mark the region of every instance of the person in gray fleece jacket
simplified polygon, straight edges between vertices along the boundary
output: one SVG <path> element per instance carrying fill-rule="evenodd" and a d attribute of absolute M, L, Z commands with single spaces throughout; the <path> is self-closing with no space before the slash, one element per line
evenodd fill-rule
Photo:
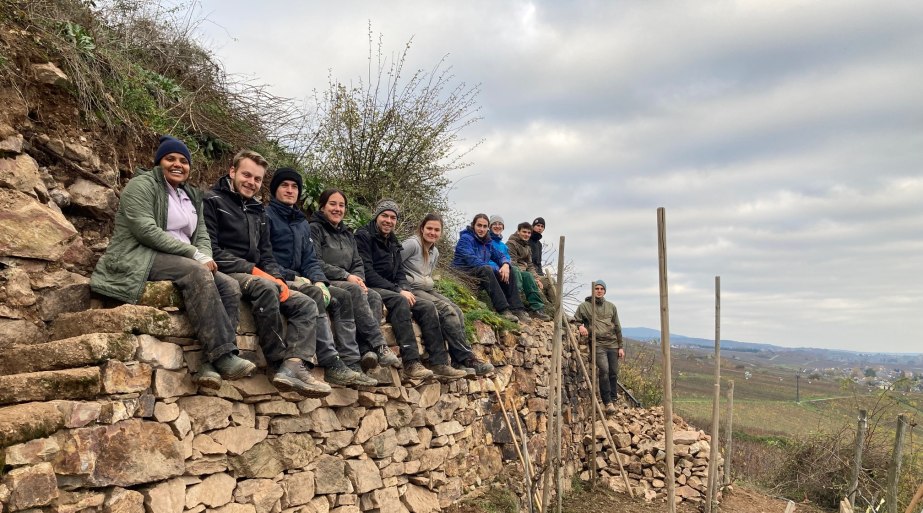
<path fill-rule="evenodd" d="M 476 375 L 482 376 L 493 372 L 494 368 L 491 364 L 483 361 L 476 357 L 467 343 L 464 325 L 464 316 L 461 310 L 456 304 L 436 290 L 433 273 L 436 268 L 439 256 L 439 251 L 435 244 L 441 238 L 443 227 L 442 217 L 436 214 L 427 214 L 420 224 L 416 235 L 403 241 L 401 255 L 403 268 L 412 293 L 418 298 L 433 302 L 437 308 L 441 329 L 454 367 L 472 369 Z"/>

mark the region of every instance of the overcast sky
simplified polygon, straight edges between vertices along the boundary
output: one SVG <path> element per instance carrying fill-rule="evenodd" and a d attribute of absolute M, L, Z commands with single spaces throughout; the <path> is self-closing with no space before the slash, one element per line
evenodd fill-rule
<path fill-rule="evenodd" d="M 285 97 L 305 98 L 326 87 L 328 75 L 344 82 L 358 79 L 367 69 L 369 20 L 390 55 L 412 38 L 409 68 L 430 68 L 446 55 L 458 81 L 480 85 L 481 120 L 464 134 L 468 142 L 485 141 L 468 156 L 473 165 L 450 177 L 457 182 L 449 200 L 468 218 L 479 211 L 504 216 L 508 234 L 518 223 L 542 215 L 547 220 L 546 242 L 566 235 L 566 258 L 574 260 L 581 282 L 603 278 L 624 326 L 660 327 L 656 219 L 656 207 L 666 207 L 671 332 L 706 338 L 714 337 L 714 276 L 722 280 L 722 338 L 742 341 L 859 350 L 923 352 L 923 1 L 746 1 L 632 2 L 598 1 L 315 2 L 208 0 L 198 4 L 201 37 L 231 73 L 247 75 Z"/>

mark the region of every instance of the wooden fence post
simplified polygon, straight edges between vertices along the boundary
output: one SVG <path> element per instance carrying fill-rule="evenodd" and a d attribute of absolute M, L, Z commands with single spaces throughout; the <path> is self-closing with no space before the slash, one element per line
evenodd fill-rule
<path fill-rule="evenodd" d="M 557 280 L 557 290 L 558 306 L 556 314 L 556 325 L 560 326 L 559 336 L 555 338 L 558 356 L 555 368 L 556 384 L 556 394 L 555 398 L 556 404 L 556 464 L 557 502 L 557 513 L 561 513 L 562 509 L 563 491 L 562 434 L 563 414 L 563 363 L 563 348 L 564 332 L 567 327 L 565 322 L 563 303 L 564 290 L 563 286 L 565 238 L 562 234 L 559 239 L 558 264 L 558 274 L 561 278 Z"/>
<path fill-rule="evenodd" d="M 590 331 L 590 340 L 589 349 L 591 394 L 595 400 L 598 393 L 598 377 L 596 367 L 597 363 L 596 350 L 596 336 L 595 329 Z M 592 424 L 591 465 L 591 488 L 595 488 L 598 470 L 596 463 L 597 452 L 596 443 L 596 422 L 597 416 L 595 407 L 593 408 L 591 420 Z M 592 308 L 591 309 L 591 327 L 595 327 L 596 319 L 595 297 L 594 299 L 596 281 L 591 281 L 590 295 Z M 605 424 L 605 416 L 601 419 Z"/>
<path fill-rule="evenodd" d="M 851 507 L 855 508 L 855 499 L 857 492 L 860 474 L 867 427 L 867 411 L 864 409 L 860 409 L 859 412 L 854 457 L 853 468 L 848 495 L 848 500 Z"/>
<path fill-rule="evenodd" d="M 672 381 L 669 322 L 666 237 L 665 209 L 661 207 L 657 209 L 658 229 L 658 246 L 660 290 L 661 343 L 663 355 L 664 414 L 666 481 L 669 513 L 676 513 L 675 492 L 675 478 L 673 436 Z"/>
<path fill-rule="evenodd" d="M 898 498 L 900 474 L 903 452 L 903 442 L 907 423 L 903 414 L 897 417 L 897 426 L 894 445 L 891 462 L 888 469 L 886 493 L 886 513 L 898 513 Z"/>
<path fill-rule="evenodd" d="M 715 369 L 712 417 L 711 442 L 707 482 L 705 512 L 710 513 L 717 510 L 717 465 L 719 450 L 720 388 L 720 277 L 716 275 L 715 280 Z"/>
<path fill-rule="evenodd" d="M 725 447 L 726 447 L 724 474 L 724 485 L 727 486 L 731 484 L 731 475 L 733 447 L 733 428 L 734 396 L 734 381 L 729 379 L 728 400 L 728 409 Z"/>

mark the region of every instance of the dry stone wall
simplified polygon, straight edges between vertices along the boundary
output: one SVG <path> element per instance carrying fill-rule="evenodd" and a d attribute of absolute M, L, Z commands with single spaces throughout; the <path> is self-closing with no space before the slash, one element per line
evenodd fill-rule
<path fill-rule="evenodd" d="M 87 275 L 107 242 L 106 231 L 117 207 L 119 173 L 112 149 L 97 148 L 87 137 L 52 133 L 47 125 L 34 125 L 28 115 L 32 107 L 16 90 L 0 89 L 0 250 L 0 464 L 0 509 L 4 512 L 273 512 L 436 511 L 495 482 L 523 494 L 514 446 L 493 391 L 494 383 L 521 420 L 536 469 L 544 467 L 551 350 L 551 323 L 532 322 L 519 333 L 498 335 L 478 322 L 475 351 L 498 367 L 494 380 L 394 383 L 388 373 L 377 375 L 383 386 L 358 390 L 338 387 L 322 401 L 276 391 L 262 371 L 265 364 L 248 310 L 242 311 L 238 342 L 243 354 L 261 365 L 260 374 L 227 383 L 218 391 L 197 388 L 191 376 L 201 361 L 201 350 L 172 286 L 152 284 L 141 304 L 116 306 L 91 299 Z M 609 421 L 633 489 L 651 498 L 663 497 L 663 425 L 659 411 L 624 409 Z M 565 350 L 563 456 L 565 485 L 575 473 L 587 478 L 586 451 L 594 441 L 598 445 L 600 475 L 618 490 L 623 482 L 600 429 L 595 440 L 588 433 L 588 394 L 571 354 Z M 681 447 L 677 452 L 678 493 L 690 500 L 700 500 L 707 459 L 707 437 L 680 423 L 674 426 Z M 56 88 L 68 78 L 43 63 L 31 71 L 46 81 L 36 87 Z"/>

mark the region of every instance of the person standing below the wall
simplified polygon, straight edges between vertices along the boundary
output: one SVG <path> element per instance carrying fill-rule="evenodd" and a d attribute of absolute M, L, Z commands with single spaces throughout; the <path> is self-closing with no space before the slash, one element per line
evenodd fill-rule
<path fill-rule="evenodd" d="M 605 300 L 606 284 L 603 280 L 596 280 L 594 284 L 592 294 L 578 308 L 573 319 L 580 324 L 578 332 L 583 338 L 595 333 L 596 347 L 590 349 L 596 351 L 597 368 L 600 394 L 607 413 L 616 413 L 614 404 L 618 396 L 618 361 L 625 357 L 624 344 L 621 328 L 615 304 Z M 595 309 L 595 324 L 593 323 L 594 317 Z"/>
<path fill-rule="evenodd" d="M 222 386 L 222 378 L 235 379 L 247 376 L 257 367 L 251 362 L 237 356 L 236 331 L 239 317 L 240 287 L 236 281 L 219 271 L 213 256 L 203 214 L 201 191 L 188 184 L 191 162 L 190 152 L 184 143 L 172 137 L 163 136 L 154 157 L 154 169 L 136 174 L 123 189 L 111 242 L 91 275 L 91 288 L 95 292 L 133 304 L 138 302 L 148 281 L 171 281 L 182 295 L 188 317 L 202 346 L 205 360 L 196 374 L 196 382 L 203 387 L 217 389 Z"/>

